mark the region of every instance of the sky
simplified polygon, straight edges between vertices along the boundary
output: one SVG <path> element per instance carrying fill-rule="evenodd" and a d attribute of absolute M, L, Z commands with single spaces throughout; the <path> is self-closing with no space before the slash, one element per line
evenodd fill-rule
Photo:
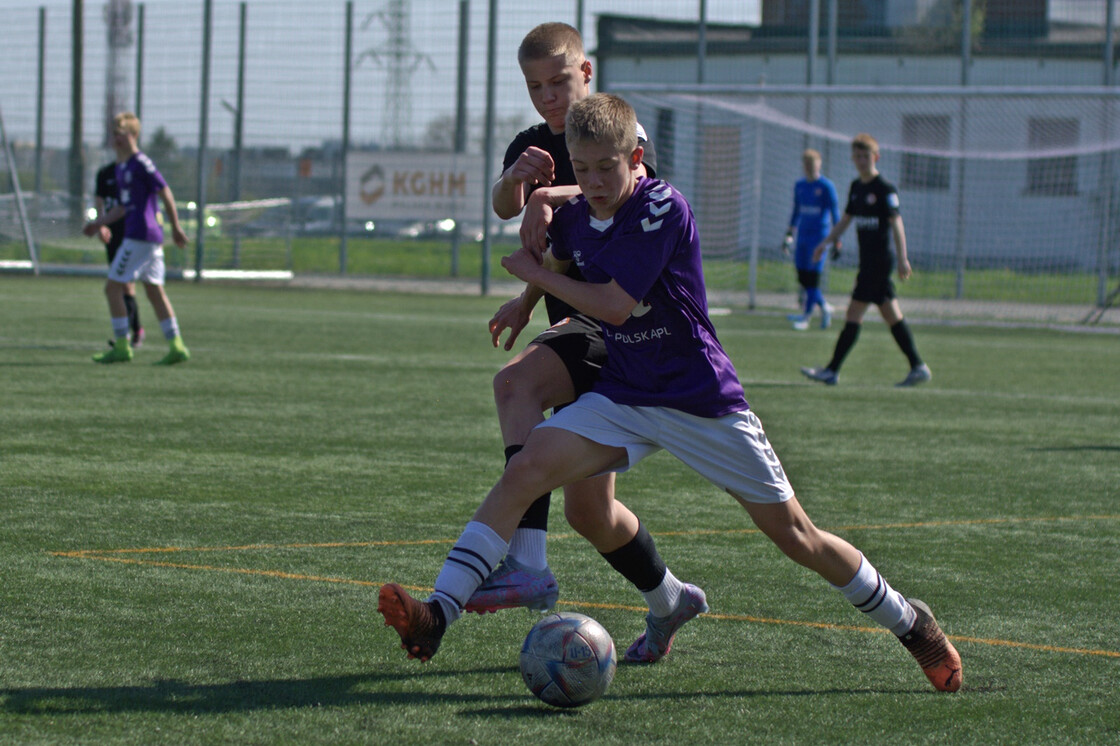
<path fill-rule="evenodd" d="M 296 149 L 339 138 L 343 79 L 344 0 L 248 0 L 249 27 L 246 70 L 245 145 L 278 145 L 287 140 Z M 389 34 L 380 13 L 389 0 L 355 0 L 351 130 L 353 143 L 385 142 L 393 128 L 386 121 L 407 121 L 409 139 L 420 141 L 429 122 L 453 116 L 457 74 L 458 0 L 409 0 L 411 43 L 405 74 L 390 80 Z M 0 0 L 7 21 L 0 28 L 0 103 L 10 139 L 33 138 L 36 116 L 35 86 L 27 83 L 37 79 L 38 7 L 47 8 L 46 139 L 53 147 L 69 142 L 70 0 Z M 181 141 L 197 140 L 201 105 L 201 37 L 203 0 L 146 0 L 142 118 L 164 128 Z M 548 4 L 498 0 L 497 109 L 507 120 L 522 119 L 524 127 L 536 121 L 516 65 L 516 47 L 524 33 L 539 22 L 557 20 L 576 24 L 576 0 L 551 0 Z M 232 138 L 234 116 L 228 112 L 236 101 L 238 0 L 213 0 L 214 25 L 209 125 L 211 142 L 227 148 Z M 109 69 L 102 1 L 85 0 L 85 127 L 100 129 Z M 588 51 L 595 48 L 595 17 L 604 13 L 696 20 L 701 0 L 584 0 L 583 30 Z M 475 129 L 485 110 L 485 81 L 489 0 L 470 0 L 471 15 L 468 68 L 468 109 Z M 711 23 L 758 24 L 762 0 L 706 0 L 708 18 Z M 135 46 L 121 53 L 126 104 L 135 100 Z"/>

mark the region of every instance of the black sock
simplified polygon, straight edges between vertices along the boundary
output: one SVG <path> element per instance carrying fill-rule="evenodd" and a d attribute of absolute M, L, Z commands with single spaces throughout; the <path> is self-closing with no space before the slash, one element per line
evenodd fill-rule
<path fill-rule="evenodd" d="M 826 367 L 833 372 L 838 372 L 845 358 L 858 339 L 861 325 L 859 323 L 848 321 L 843 328 L 838 338 L 832 359 Z"/>
<path fill-rule="evenodd" d="M 626 578 L 641 592 L 651 591 L 660 585 L 666 574 L 666 566 L 656 549 L 653 539 L 643 524 L 639 523 L 638 532 L 632 540 L 618 549 L 601 555 L 610 563 L 612 567 Z"/>
<path fill-rule="evenodd" d="M 124 294 L 124 301 L 131 330 L 135 333 L 140 329 L 140 325 L 138 313 L 138 305 L 134 295 Z"/>
<path fill-rule="evenodd" d="M 890 330 L 895 340 L 902 351 L 906 356 L 912 369 L 924 364 L 916 349 L 912 335 L 904 319 L 899 322 L 891 326 Z"/>
<path fill-rule="evenodd" d="M 534 501 L 525 512 L 518 525 L 518 529 L 536 529 L 547 531 L 547 527 L 550 504 L 551 493 L 546 493 Z M 510 445 L 505 448 L 505 458 L 507 466 L 513 456 L 523 449 L 523 445 Z"/>

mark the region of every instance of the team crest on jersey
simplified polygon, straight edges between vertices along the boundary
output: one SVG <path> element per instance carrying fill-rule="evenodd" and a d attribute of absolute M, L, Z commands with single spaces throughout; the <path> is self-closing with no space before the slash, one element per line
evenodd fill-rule
<path fill-rule="evenodd" d="M 866 198 L 867 205 L 872 205 L 876 204 L 877 200 L 875 193 L 869 193 Z"/>

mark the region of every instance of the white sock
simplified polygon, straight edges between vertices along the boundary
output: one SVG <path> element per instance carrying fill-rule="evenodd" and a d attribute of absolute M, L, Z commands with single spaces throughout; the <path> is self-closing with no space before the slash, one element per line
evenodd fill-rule
<path fill-rule="evenodd" d="M 651 591 L 642 592 L 652 614 L 656 617 L 666 617 L 673 613 L 678 604 L 683 584 L 674 576 L 670 570 L 666 569 L 665 575 L 661 583 Z"/>
<path fill-rule="evenodd" d="M 435 582 L 435 590 L 428 600 L 439 602 L 448 625 L 461 616 L 461 610 L 474 592 L 507 552 L 508 544 L 486 524 L 472 520 L 467 525 L 455 545 L 451 550 Z"/>
<path fill-rule="evenodd" d="M 856 608 L 896 635 L 906 634 L 913 625 L 917 614 L 906 599 L 888 584 L 866 558 L 861 556 L 861 563 L 854 578 L 844 587 L 835 586 Z"/>
<path fill-rule="evenodd" d="M 508 556 L 522 565 L 534 569 L 543 569 L 547 567 L 546 543 L 547 531 L 533 528 L 517 528 L 514 533 L 509 545 Z"/>
<path fill-rule="evenodd" d="M 175 316 L 172 316 L 167 319 L 160 321 L 160 325 L 166 340 L 171 341 L 181 334 Z"/>
<path fill-rule="evenodd" d="M 124 317 L 111 317 L 111 324 L 114 337 L 118 339 L 123 338 L 127 338 L 129 335 L 130 329 L 127 315 Z"/>

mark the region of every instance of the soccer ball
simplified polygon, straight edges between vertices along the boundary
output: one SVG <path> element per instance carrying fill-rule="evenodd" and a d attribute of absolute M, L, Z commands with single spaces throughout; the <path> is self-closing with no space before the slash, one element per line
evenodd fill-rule
<path fill-rule="evenodd" d="M 546 703 L 558 707 L 578 707 L 592 702 L 604 693 L 613 679 L 617 664 L 616 650 L 612 638 L 598 622 L 588 616 L 571 612 L 560 612 L 548 615 L 536 624 L 527 635 L 520 654 L 520 670 L 524 681 L 532 693 Z"/>

